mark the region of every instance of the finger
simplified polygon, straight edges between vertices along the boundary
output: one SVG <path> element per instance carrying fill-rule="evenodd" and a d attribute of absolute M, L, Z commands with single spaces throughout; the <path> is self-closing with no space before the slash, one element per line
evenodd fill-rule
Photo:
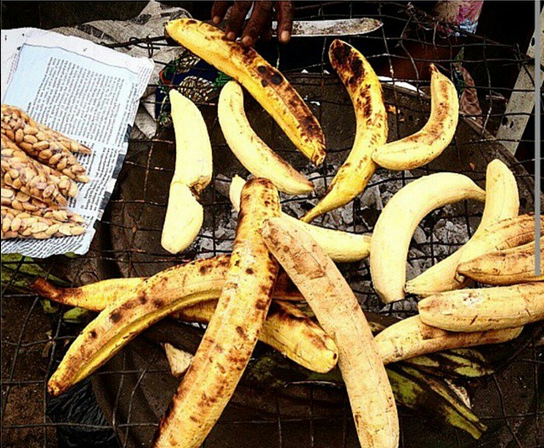
<path fill-rule="evenodd" d="M 215 1 L 212 6 L 211 15 L 213 24 L 218 25 L 223 20 L 227 11 L 229 7 L 232 2 L 230 1 Z"/>
<path fill-rule="evenodd" d="M 272 23 L 273 15 L 274 14 L 270 14 L 269 20 L 265 26 L 264 30 L 260 37 L 263 41 L 267 42 L 271 40 L 273 35 Z"/>
<path fill-rule="evenodd" d="M 266 32 L 266 25 L 270 27 L 272 14 L 273 2 L 271 1 L 261 1 L 255 3 L 254 10 L 244 30 L 242 40 L 242 44 L 247 47 L 254 45 L 258 38 Z"/>
<path fill-rule="evenodd" d="M 249 1 L 235 1 L 230 14 L 226 30 L 227 34 L 227 39 L 232 40 L 239 36 L 243 26 L 245 18 L 253 2 Z"/>
<path fill-rule="evenodd" d="M 293 5 L 292 1 L 278 1 L 276 5 L 277 10 L 278 26 L 277 32 L 278 40 L 282 43 L 286 43 L 290 40 L 293 22 Z"/>

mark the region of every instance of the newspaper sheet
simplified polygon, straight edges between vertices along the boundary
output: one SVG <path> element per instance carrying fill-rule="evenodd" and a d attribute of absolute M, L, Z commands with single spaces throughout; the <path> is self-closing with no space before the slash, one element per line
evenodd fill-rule
<path fill-rule="evenodd" d="M 77 155 L 78 160 L 87 170 L 91 181 L 85 184 L 79 183 L 79 195 L 69 201 L 68 208 L 80 214 L 85 220 L 88 228 L 86 233 L 77 237 L 53 238 L 46 240 L 7 240 L 2 242 L 2 254 L 16 253 L 37 258 L 67 253 L 84 254 L 88 251 L 94 234 L 94 223 L 101 218 L 112 192 L 128 148 L 128 140 L 140 100 L 145 90 L 154 67 L 153 61 L 146 58 L 136 58 L 76 37 L 62 35 L 48 31 L 27 28 L 12 30 L 2 30 L 1 87 L 2 103 L 18 106 L 36 120 L 90 147 L 93 151 L 91 155 Z"/>

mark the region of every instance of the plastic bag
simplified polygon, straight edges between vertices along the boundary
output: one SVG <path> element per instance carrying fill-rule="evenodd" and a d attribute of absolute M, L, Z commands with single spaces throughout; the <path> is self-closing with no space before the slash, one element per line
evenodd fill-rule
<path fill-rule="evenodd" d="M 47 404 L 47 416 L 55 423 L 66 423 L 57 427 L 58 448 L 121 448 L 114 431 L 105 417 L 96 400 L 90 380 L 86 380 L 74 386 L 66 393 L 58 397 L 50 398 Z M 90 426 L 79 426 L 81 425 L 92 425 Z"/>

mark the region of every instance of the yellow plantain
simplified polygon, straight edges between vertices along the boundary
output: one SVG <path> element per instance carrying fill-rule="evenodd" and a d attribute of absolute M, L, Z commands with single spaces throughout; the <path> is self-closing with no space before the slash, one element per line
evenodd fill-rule
<path fill-rule="evenodd" d="M 300 310 L 284 300 L 301 299 L 299 292 L 294 293 L 291 286 L 286 280 L 287 276 L 283 275 L 278 278 L 272 293 L 273 298 L 279 298 L 282 303 L 273 302 L 259 338 L 263 342 L 271 346 L 299 364 L 315 372 L 327 372 L 336 364 L 337 352 L 335 345 L 322 329 Z M 57 288 L 40 277 L 31 287 L 41 296 L 62 304 L 78 307 L 93 311 L 99 312 L 118 299 L 117 307 L 122 307 L 124 301 L 137 294 L 137 290 L 144 282 L 146 278 L 120 279 L 107 280 L 77 288 Z M 219 256 L 209 259 L 199 261 L 199 270 L 205 271 L 207 282 L 198 281 L 202 284 L 208 285 L 209 289 L 200 291 L 187 298 L 192 304 L 171 313 L 169 317 L 177 320 L 208 323 L 217 304 L 215 299 L 220 296 L 228 266 L 228 256 Z M 171 293 L 166 302 L 181 298 L 186 288 L 170 288 Z M 185 268 L 181 265 L 171 269 L 169 273 L 173 275 L 177 273 L 182 276 Z M 218 258 L 226 260 L 226 263 L 215 263 Z M 187 281 L 188 288 L 194 290 Z M 131 325 L 130 321 L 125 324 Z"/>
<path fill-rule="evenodd" d="M 310 222 L 318 216 L 347 204 L 363 191 L 378 166 L 372 160 L 372 155 L 375 149 L 386 142 L 388 133 L 387 115 L 383 101 L 381 84 L 371 66 L 361 53 L 349 44 L 337 39 L 333 41 L 329 49 L 329 60 L 347 89 L 354 107 L 357 125 L 355 139 L 350 154 L 333 179 L 324 197 L 321 198 L 317 205 L 300 219 L 305 222 Z"/>
<path fill-rule="evenodd" d="M 169 93 L 169 97 L 171 105 L 171 116 L 175 134 L 176 156 L 174 178 L 185 184 L 198 196 L 211 181 L 213 169 L 212 150 L 206 123 L 198 107 L 189 99 L 176 90 L 171 89 Z"/>
<path fill-rule="evenodd" d="M 138 334 L 156 322 L 181 308 L 217 297 L 217 290 L 213 289 L 217 282 L 206 274 L 211 265 L 228 265 L 229 261 L 228 257 L 218 257 L 212 260 L 199 260 L 185 264 L 181 269 L 177 267 L 165 270 L 146 280 L 134 291 L 107 306 L 80 334 L 72 344 L 56 371 L 49 380 L 48 388 L 51 395 L 59 395 L 76 383 L 89 375 L 102 365 Z M 170 274 L 175 269 L 175 275 Z"/>
<path fill-rule="evenodd" d="M 438 71 L 435 66 L 431 64 L 431 110 L 429 120 L 422 129 L 414 134 L 393 142 L 388 143 L 377 148 L 372 157 L 375 163 L 390 170 L 412 170 L 427 164 L 439 156 L 451 142 L 455 134 L 459 115 L 459 102 L 455 85 L 445 76 Z"/>
<path fill-rule="evenodd" d="M 254 176 L 266 178 L 272 181 L 279 191 L 295 195 L 305 194 L 313 191 L 313 184 L 278 155 L 253 131 L 245 114 L 242 89 L 239 84 L 234 81 L 230 81 L 221 90 L 218 106 L 218 117 L 224 137 L 232 151 L 245 168 Z"/>
<path fill-rule="evenodd" d="M 272 301 L 269 311 L 259 336 L 259 340 L 275 349 L 300 365 L 312 371 L 320 373 L 326 373 L 336 366 L 338 356 L 338 352 L 335 342 L 324 332 L 325 331 L 296 306 L 288 302 L 280 301 Z M 176 318 L 183 321 L 207 323 L 211 320 L 217 305 L 216 301 L 206 301 L 181 310 L 176 313 Z"/>
<path fill-rule="evenodd" d="M 266 219 L 281 215 L 278 192 L 269 180 L 257 178 L 247 182 L 242 192 L 241 207 L 233 250 L 225 283 L 215 312 L 189 368 L 177 391 L 165 416 L 161 421 L 154 444 L 155 448 L 176 447 L 199 448 L 220 416 L 232 395 L 246 367 L 255 346 L 271 302 L 271 293 L 279 268 L 278 264 L 268 251 L 261 236 L 261 228 Z"/>
<path fill-rule="evenodd" d="M 462 257 L 473 258 L 481 254 L 479 246 L 473 244 L 486 227 L 501 220 L 517 216 L 519 212 L 519 195 L 515 177 L 507 166 L 501 160 L 496 159 L 488 164 L 486 175 L 486 194 L 484 211 L 478 228 L 471 239 L 457 251 L 433 266 L 406 284 L 406 291 L 417 295 L 424 296 L 465 287 L 467 279 L 457 274 L 457 268 Z"/>
<path fill-rule="evenodd" d="M 211 180 L 212 176 L 212 151 L 206 124 L 199 110 L 195 104 L 176 90 L 171 90 L 169 94 L 171 105 L 171 115 L 175 133 L 176 147 L 176 158 L 174 174 L 170 186 L 168 204 L 161 239 L 161 246 L 171 253 L 178 253 L 186 249 L 195 239 L 202 226 L 204 217 L 202 205 L 197 200 L 198 196 Z"/>
<path fill-rule="evenodd" d="M 337 345 L 339 353 L 338 362 L 347 390 L 360 443 L 364 448 L 397 448 L 399 441 L 399 423 L 392 390 L 385 369 L 366 319 L 353 292 L 333 262 L 312 238 L 309 234 L 290 221 L 283 218 L 268 219 L 263 228 L 262 235 L 267 245 L 278 260 L 309 303 L 323 329 L 328 333 Z"/>
<path fill-rule="evenodd" d="M 534 214 L 525 214 L 510 218 L 504 219 L 487 226 L 477 235 L 472 238 L 471 244 L 473 253 L 483 254 L 498 250 L 503 250 L 515 247 L 529 243 L 535 240 L 536 229 L 535 224 L 536 218 Z M 463 263 L 467 262 L 474 258 L 471 253 L 462 253 L 459 262 Z M 541 233 L 538 237 L 544 236 L 544 215 L 540 215 L 540 223 Z"/>
<path fill-rule="evenodd" d="M 109 279 L 76 288 L 59 288 L 41 278 L 36 279 L 30 288 L 44 298 L 66 305 L 83 308 L 92 311 L 100 312 L 117 300 L 118 306 L 131 297 L 137 295 L 140 288 L 148 288 L 150 284 L 145 277 Z M 168 302 L 180 299 L 190 291 L 195 291 L 213 299 L 218 298 L 224 285 L 230 259 L 230 255 L 222 255 L 197 261 L 200 271 L 188 270 L 185 264 L 175 266 L 157 274 L 161 278 L 166 278 L 164 292 L 154 289 L 153 294 L 162 294 L 161 298 Z M 278 277 L 272 294 L 274 298 L 286 301 L 300 301 L 304 299 L 283 271 Z M 175 280 L 178 276 L 186 283 L 182 286 Z"/>
<path fill-rule="evenodd" d="M 77 288 L 58 288 L 43 278 L 39 277 L 29 286 L 32 290 L 42 297 L 64 305 L 83 308 L 92 311 L 99 312 L 115 302 L 135 294 L 139 287 L 145 282 L 146 278 L 142 277 L 113 279 L 109 279 L 93 283 Z M 181 264 L 177 269 L 183 269 Z"/>
<path fill-rule="evenodd" d="M 446 330 L 460 332 L 468 332 L 494 330 L 517 327 L 544 319 L 544 283 L 524 283 L 517 285 L 478 289 L 468 289 L 456 291 L 451 291 L 431 296 L 419 302 L 418 306 L 421 320 L 428 325 Z"/>
<path fill-rule="evenodd" d="M 384 364 L 392 363 L 422 355 L 451 349 L 507 342 L 519 336 L 523 328 L 521 327 L 516 328 L 465 333 L 457 333 L 443 330 L 428 326 L 421 321 L 418 315 L 402 320 L 386 328 L 375 337 L 375 341 Z"/>
<path fill-rule="evenodd" d="M 191 245 L 196 238 L 203 224 L 204 218 L 203 208 L 189 187 L 179 180 L 173 179 L 170 185 L 167 208 L 161 238 L 161 244 L 164 249 L 173 254 L 181 252 Z"/>
<path fill-rule="evenodd" d="M 540 237 L 540 262 L 539 271 L 540 275 L 536 275 L 536 245 L 535 241 L 523 245 L 508 249 L 497 251 L 487 253 L 464 263 L 460 264 L 458 268 L 458 273 L 481 283 L 492 285 L 509 285 L 527 282 L 544 281 L 544 269 L 543 265 L 544 255 L 544 237 Z"/>
<path fill-rule="evenodd" d="M 467 199 L 473 199 L 481 201 L 485 200 L 485 192 L 466 176 L 454 173 L 437 173 L 422 177 L 410 183 L 397 192 L 389 201 L 381 213 L 374 228 L 371 242 L 370 255 L 370 269 L 374 288 L 385 303 L 404 299 L 405 293 L 407 255 L 412 237 L 420 221 L 431 211 L 452 203 Z"/>
<path fill-rule="evenodd" d="M 319 123 L 301 97 L 279 71 L 273 67 L 252 48 L 244 47 L 240 42 L 227 40 L 223 31 L 208 24 L 194 19 L 185 18 L 168 22 L 165 27 L 167 34 L 183 46 L 221 71 L 233 78 L 245 87 L 249 92 L 273 118 L 294 144 L 302 153 L 316 165 L 320 165 L 325 157 L 325 139 Z"/>
<path fill-rule="evenodd" d="M 363 260 L 369 256 L 371 235 L 367 234 L 356 234 L 333 229 L 320 227 L 310 224 L 305 223 L 282 212 L 282 217 L 297 225 L 310 234 L 324 251 L 336 262 L 343 262 L 345 263 Z M 239 211 L 240 193 L 245 182 L 242 178 L 236 175 L 232 180 L 229 192 L 229 196 L 232 204 L 235 210 Z"/>

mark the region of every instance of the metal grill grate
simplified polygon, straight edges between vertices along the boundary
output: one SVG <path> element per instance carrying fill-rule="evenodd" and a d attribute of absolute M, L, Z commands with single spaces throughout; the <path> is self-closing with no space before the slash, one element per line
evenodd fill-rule
<path fill-rule="evenodd" d="M 94 376 L 94 383 L 111 424 L 78 424 L 76 418 L 53 422 L 46 413 L 50 404 L 45 385 L 69 343 L 82 327 L 63 323 L 61 311 L 51 315 L 44 314 L 38 297 L 18 285 L 31 261 L 2 261 L 2 432 L 6 446 L 57 447 L 55 429 L 84 428 L 91 430 L 114 428 L 125 447 L 142 440 L 157 427 L 158 418 L 141 419 L 140 409 L 145 398 L 162 413 L 177 383 L 170 376 L 156 342 L 162 337 L 149 333 L 139 338 Z M 205 225 L 197 241 L 183 256 L 173 257 L 160 249 L 160 232 L 166 204 L 165 192 L 156 186 L 169 184 L 173 139 L 171 131 L 164 131 L 151 140 L 133 138 L 118 186 L 89 253 L 79 258 L 55 257 L 39 263 L 45 275 L 66 276 L 74 286 L 119 275 L 147 275 L 196 256 L 205 257 L 228 252 L 234 234 L 227 224 L 232 212 L 225 194 L 225 178 L 235 173 L 247 174 L 222 141 L 214 104 L 200 104 L 208 122 L 218 168 L 202 199 L 205 209 Z M 307 4 L 297 9 L 297 19 L 342 18 L 368 16 L 382 20 L 385 26 L 375 33 L 347 40 L 364 52 L 372 64 L 385 62 L 386 67 L 403 58 L 415 66 L 421 59 L 410 54 L 394 55 L 395 48 L 406 48 L 411 42 L 446 49 L 450 56 L 434 62 L 449 74 L 454 53 L 464 47 L 463 66 L 473 74 L 483 113 L 467 115 L 449 151 L 451 155 L 412 173 L 378 171 L 367 189 L 380 188 L 384 201 L 410 179 L 442 170 L 458 171 L 482 182 L 485 174 L 485 163 L 497 156 L 506 162 L 516 174 L 523 199 L 523 212 L 533 208 L 532 177 L 527 171 L 535 161 L 529 158 L 517 160 L 509 156 L 493 135 L 504 117 L 504 104 L 496 98 L 510 96 L 512 89 L 494 84 L 501 67 L 511 66 L 520 71 L 533 62 L 515 46 L 505 45 L 480 36 L 466 35 L 466 42 L 440 37 L 437 21 L 412 7 L 392 2 L 365 2 L 365 10 L 356 2 L 331 2 L 318 5 Z M 430 422 L 403 410 L 401 446 L 480 447 L 501 446 L 530 448 L 544 446 L 542 384 L 542 347 L 537 344 L 541 329 L 535 325 L 526 345 L 520 346 L 503 369 L 475 387 L 474 410 L 491 429 L 478 442 L 451 428 L 435 429 Z M 293 415 L 284 393 L 263 393 L 268 402 L 256 412 L 249 404 L 255 399 L 250 388 L 243 385 L 207 442 L 206 447 L 241 446 L 357 446 L 347 398 L 340 392 L 333 393 L 332 404 L 324 398 L 323 388 L 313 385 L 294 386 L 301 415 Z M 259 108 L 252 102 L 248 107 L 255 112 L 249 119 L 279 153 L 325 188 L 349 150 L 354 126 L 350 103 L 325 59 L 331 39 L 311 39 L 311 45 L 316 51 L 297 64 L 300 40 L 287 47 L 267 47 L 276 52 L 275 61 L 310 104 L 331 142 L 328 161 L 315 171 L 306 164 L 268 117 L 258 114 Z M 461 223 L 467 240 L 477 224 L 482 208 L 466 202 L 445 212 L 435 212 L 423 223 L 430 239 L 417 245 L 420 254 L 411 254 L 410 261 L 424 260 L 431 265 L 461 245 L 464 241 L 438 241 L 432 237 L 434 229 L 446 220 Z M 428 101 L 394 86 L 385 90 L 388 106 L 403 113 L 390 113 L 391 138 L 412 132 L 424 123 Z M 366 261 L 341 267 L 365 308 L 384 313 L 411 314 L 414 306 L 381 308 L 374 292 L 362 286 L 370 280 Z M 377 213 L 363 206 L 361 197 L 345 208 L 350 212 L 339 217 L 343 229 L 356 232 L 371 231 Z M 160 37 L 129 41 L 117 47 L 143 46 L 152 58 L 156 49 L 169 44 Z M 297 212 L 309 206 L 312 200 L 284 197 L 283 206 Z M 154 397 L 151 384 L 164 384 L 164 397 Z M 406 80 L 424 90 L 428 83 L 417 78 Z M 316 223 L 336 227 L 330 216 Z M 519 143 L 531 147 L 534 141 L 527 139 Z M 323 402 L 335 409 L 324 413 Z M 483 128 L 472 124 L 473 120 L 482 120 Z M 350 129 L 335 133 L 339 124 Z M 474 168 L 463 161 L 472 156 Z M 4 272 L 13 273 L 5 282 Z M 182 327 L 187 336 L 192 330 Z"/>

